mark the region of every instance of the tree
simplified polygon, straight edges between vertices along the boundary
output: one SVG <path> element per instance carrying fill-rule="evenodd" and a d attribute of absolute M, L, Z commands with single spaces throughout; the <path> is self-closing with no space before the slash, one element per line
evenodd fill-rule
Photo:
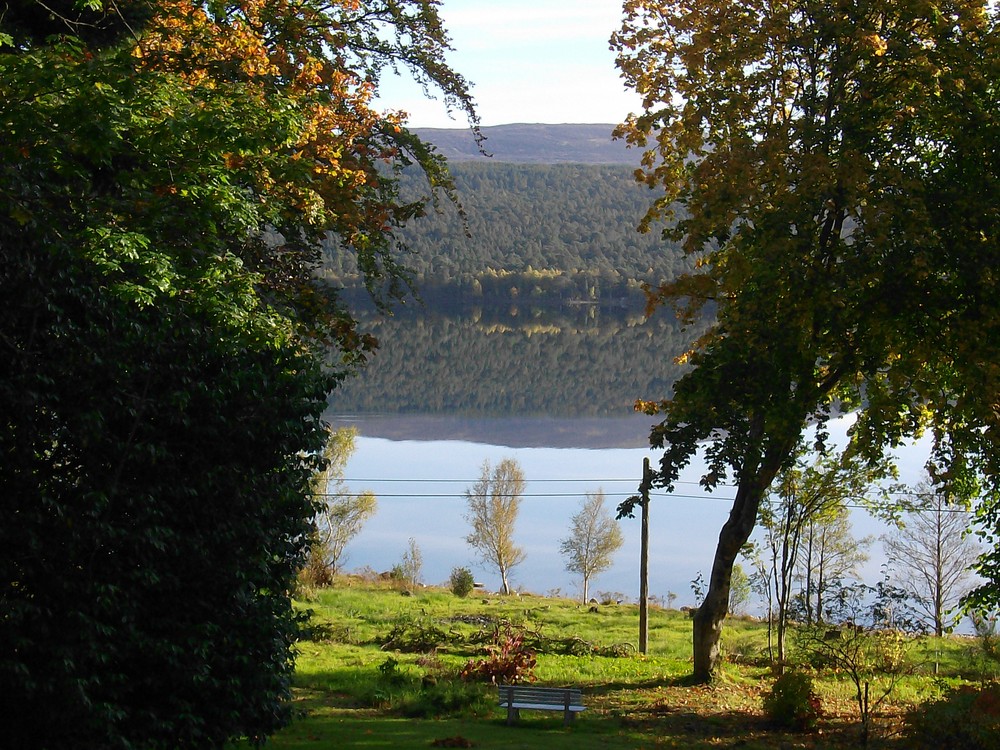
<path fill-rule="evenodd" d="M 475 589 L 475 579 L 470 570 L 465 567 L 454 567 L 451 573 L 449 581 L 452 593 L 459 597 L 464 598 Z"/>
<path fill-rule="evenodd" d="M 422 553 L 414 538 L 410 536 L 407 548 L 403 555 L 400 568 L 404 578 L 410 587 L 416 587 L 420 581 L 422 565 Z"/>
<path fill-rule="evenodd" d="M 882 538 L 884 549 L 893 566 L 897 583 L 914 598 L 916 609 L 938 637 L 942 636 L 957 620 L 956 608 L 962 596 L 972 588 L 973 578 L 971 568 L 981 550 L 969 534 L 971 511 L 925 483 L 917 487 L 910 499 L 910 509 L 904 514 L 902 526 Z"/>
<path fill-rule="evenodd" d="M 909 600 L 905 592 L 882 581 L 874 587 L 858 584 L 839 588 L 831 602 L 831 621 L 839 625 L 835 630 L 817 624 L 796 629 L 797 646 L 810 664 L 825 666 L 847 677 L 855 688 L 855 700 L 861 724 L 861 746 L 868 747 L 872 723 L 881 705 L 887 701 L 903 678 L 914 671 L 910 653 L 917 641 L 913 636 L 915 623 Z"/>
<path fill-rule="evenodd" d="M 509 571 L 525 559 L 525 551 L 514 543 L 514 529 L 525 485 L 523 473 L 515 459 L 504 459 L 492 470 L 488 460 L 483 462 L 480 479 L 465 494 L 468 506 L 467 520 L 473 529 L 466 539 L 467 543 L 476 551 L 484 564 L 496 567 L 501 579 L 501 589 L 504 594 L 511 594 L 511 589 L 508 579 Z"/>
<path fill-rule="evenodd" d="M 377 509 L 377 499 L 371 491 L 356 493 L 351 491 L 345 486 L 344 473 L 347 462 L 354 451 L 357 431 L 354 427 L 330 431 L 325 450 L 326 467 L 314 477 L 312 489 L 319 508 L 314 519 L 315 536 L 310 551 L 313 566 L 328 570 L 330 576 L 336 575 L 340 569 L 346 546 L 360 531 L 366 521 L 374 515 Z"/>
<path fill-rule="evenodd" d="M 583 576 L 582 600 L 585 604 L 589 598 L 589 583 L 594 576 L 608 569 L 612 564 L 614 554 L 624 545 L 624 538 L 616 521 L 605 508 L 605 495 L 599 488 L 595 493 L 586 493 L 586 498 L 581 504 L 580 511 L 571 518 L 570 536 L 560 541 L 560 550 L 566 560 L 566 570 Z"/>
<path fill-rule="evenodd" d="M 761 500 L 811 424 L 823 427 L 836 409 L 857 409 L 852 448 L 873 462 L 891 445 L 932 425 L 935 480 L 954 484 L 976 474 L 997 478 L 998 320 L 997 277 L 982 274 L 997 258 L 998 208 L 992 197 L 1000 183 L 998 159 L 998 8 L 985 0 L 957 0 L 949 3 L 800 0 L 767 5 L 746 1 L 625 0 L 622 29 L 611 38 L 624 79 L 643 97 L 642 110 L 619 127 L 618 134 L 645 151 L 640 180 L 661 191 L 639 228 L 667 220 L 666 237 L 680 240 L 698 265 L 694 271 L 649 290 L 649 310 L 673 302 L 681 318 L 692 323 L 704 311 L 716 313 L 714 323 L 683 358 L 692 366 L 667 400 L 636 404 L 644 412 L 663 416 L 650 433 L 651 446 L 664 450 L 655 483 L 670 488 L 695 453 L 702 449 L 708 467 L 701 481 L 710 490 L 731 475 L 737 487 L 732 511 L 720 534 L 707 595 L 694 621 L 694 678 L 707 682 L 715 674 L 733 563 L 754 528 Z"/>
<path fill-rule="evenodd" d="M 415 69 L 464 109 L 471 104 L 464 81 L 445 66 L 447 39 L 430 2 L 236 0 L 232 2 L 23 0 L 7 4 L 0 18 L 0 491 L 0 684 L 5 710 L 4 743 L 11 747 L 203 748 L 243 735 L 259 742 L 290 718 L 290 684 L 299 619 L 287 595 L 304 558 L 314 506 L 307 489 L 327 436 L 321 420 L 328 392 L 374 345 L 316 274 L 323 238 L 332 231 L 358 259 L 371 289 L 385 301 L 400 287 L 392 230 L 422 208 L 397 196 L 392 166 L 420 159 L 440 182 L 442 164 L 403 127 L 401 114 L 373 111 L 370 100 L 381 71 L 398 63 Z"/>
<path fill-rule="evenodd" d="M 853 536 L 850 515 L 845 508 L 838 508 L 834 512 L 818 516 L 810 521 L 799 549 L 799 576 L 803 579 L 801 595 L 805 611 L 805 621 L 810 624 L 822 624 L 827 619 L 828 594 L 842 586 L 845 578 L 858 578 L 860 566 L 869 560 L 868 549 L 875 539 L 870 535 L 859 539 Z"/>
<path fill-rule="evenodd" d="M 768 554 L 767 577 L 771 589 L 767 599 L 774 604 L 774 611 L 769 613 L 769 628 L 774 620 L 776 633 L 777 659 L 780 666 L 785 660 L 786 632 L 796 570 L 804 552 L 807 559 L 806 602 L 810 601 L 809 591 L 812 569 L 813 531 L 816 525 L 827 526 L 835 518 L 847 518 L 846 502 L 850 499 L 861 501 L 872 482 L 887 470 L 879 464 L 874 469 L 848 452 L 837 455 L 820 455 L 807 465 L 800 449 L 794 463 L 782 469 L 763 500 L 760 512 L 760 522 L 764 532 L 764 548 Z"/>
<path fill-rule="evenodd" d="M 751 581 L 750 577 L 739 563 L 734 563 L 730 591 L 729 611 L 736 615 L 745 614 L 745 609 L 750 600 L 752 592 Z"/>

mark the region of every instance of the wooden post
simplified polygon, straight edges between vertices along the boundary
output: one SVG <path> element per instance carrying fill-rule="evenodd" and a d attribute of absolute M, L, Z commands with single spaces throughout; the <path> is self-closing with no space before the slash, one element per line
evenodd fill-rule
<path fill-rule="evenodd" d="M 648 646 L 648 518 L 649 495 L 652 481 L 649 458 L 645 457 L 643 465 L 643 478 L 640 485 L 641 505 L 641 534 L 640 567 L 639 622 L 639 653 L 646 654 Z"/>

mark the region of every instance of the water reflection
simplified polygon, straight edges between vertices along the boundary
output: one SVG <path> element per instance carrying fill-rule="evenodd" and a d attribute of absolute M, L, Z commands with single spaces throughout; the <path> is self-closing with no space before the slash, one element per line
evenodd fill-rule
<path fill-rule="evenodd" d="M 374 325 L 384 347 L 369 370 L 337 394 L 327 417 L 336 425 L 351 424 L 359 428 L 358 449 L 346 468 L 351 489 L 372 489 L 379 499 L 379 511 L 348 549 L 347 567 L 385 571 L 400 561 L 411 536 L 423 551 L 425 583 L 444 583 L 455 566 L 469 566 L 494 591 L 500 583 L 494 571 L 476 565 L 467 546 L 464 491 L 478 478 L 481 463 L 513 456 L 522 465 L 528 484 L 518 523 L 517 542 L 527 550 L 527 560 L 512 572 L 516 586 L 539 593 L 577 594 L 581 584 L 566 569 L 557 549 L 585 494 L 601 488 L 612 506 L 637 490 L 644 457 L 659 458 L 646 448 L 649 428 L 655 419 L 631 412 L 634 398 L 663 398 L 681 372 L 671 362 L 687 345 L 688 336 L 671 323 L 608 315 L 576 317 L 532 316 L 530 321 L 520 312 L 517 320 L 484 319 L 483 315 L 402 317 Z M 675 606 L 694 603 L 690 583 L 700 573 L 709 575 L 719 531 L 729 512 L 732 489 L 724 487 L 709 496 L 697 485 L 704 466 L 696 460 L 683 474 L 674 493 L 656 493 L 651 503 L 650 592 L 660 597 L 676 594 Z M 612 568 L 595 579 L 591 591 L 620 592 L 633 601 L 638 593 L 638 520 L 621 522 L 626 541 Z M 919 480 L 928 446 L 920 444 L 900 450 L 902 480 L 913 485 Z M 852 514 L 855 537 L 885 533 L 887 526 L 859 511 Z M 877 544 L 862 576 L 871 583 L 878 581 L 885 558 Z M 830 425 L 834 441 L 844 442 L 850 418 L 843 418 Z"/>
<path fill-rule="evenodd" d="M 484 440 L 482 418 L 578 419 L 583 418 L 630 418 L 636 398 L 655 399 L 668 394 L 683 370 L 672 363 L 699 331 L 684 331 L 668 316 L 655 316 L 648 321 L 638 314 L 602 312 L 590 308 L 583 310 L 485 313 L 471 309 L 460 315 L 425 314 L 372 321 L 365 326 L 379 338 L 381 346 L 371 365 L 333 394 L 331 414 L 366 418 L 375 415 L 432 415 L 438 417 L 460 417 L 464 420 L 452 423 L 426 421 L 420 427 L 437 430 L 431 438 L 451 437 Z M 549 424 L 556 445 L 568 444 L 556 435 L 575 431 L 592 432 L 592 427 L 578 421 L 575 425 Z M 539 444 L 545 424 L 537 422 L 534 443 Z M 576 444 L 597 447 L 592 437 Z M 620 445 L 622 437 L 615 437 L 608 445 Z M 507 424 L 493 423 L 498 430 L 507 430 Z"/>

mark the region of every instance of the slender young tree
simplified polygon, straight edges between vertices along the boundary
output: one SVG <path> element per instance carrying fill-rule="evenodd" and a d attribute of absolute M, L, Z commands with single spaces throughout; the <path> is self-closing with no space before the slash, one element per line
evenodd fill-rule
<path fill-rule="evenodd" d="M 745 614 L 745 609 L 749 602 L 753 592 L 751 578 L 739 563 L 734 563 L 730 593 L 729 609 L 732 614 L 737 615 Z"/>
<path fill-rule="evenodd" d="M 480 479 L 465 493 L 468 507 L 466 519 L 473 528 L 465 540 L 476 551 L 484 565 L 495 566 L 501 578 L 501 589 L 504 594 L 510 595 L 509 571 L 525 559 L 525 551 L 514 543 L 515 525 L 525 485 L 523 471 L 515 460 L 507 458 L 492 468 L 488 460 L 483 462 Z"/>
<path fill-rule="evenodd" d="M 805 609 L 805 618 L 808 625 L 825 623 L 829 600 L 828 594 L 842 586 L 845 579 L 858 579 L 861 566 L 869 559 L 868 551 L 875 540 L 873 536 L 858 538 L 853 535 L 850 515 L 845 507 L 838 507 L 817 516 L 809 521 L 798 549 L 799 554 L 797 575 L 801 580 L 800 592 Z"/>
<path fill-rule="evenodd" d="M 996 4 L 985 0 L 951 0 L 944 4 L 903 0 L 797 0 L 765 4 L 748 0 L 625 0 L 622 29 L 611 39 L 625 81 L 643 97 L 642 110 L 621 125 L 617 133 L 645 151 L 639 179 L 660 193 L 641 225 L 644 230 L 661 220 L 697 262 L 696 271 L 649 290 L 649 310 L 674 302 L 683 320 L 714 312 L 714 324 L 683 359 L 693 365 L 666 400 L 636 405 L 663 420 L 651 430 L 651 446 L 664 449 L 655 483 L 670 488 L 696 452 L 702 451 L 708 466 L 702 482 L 711 489 L 730 476 L 737 486 L 732 511 L 720 533 L 706 597 L 694 620 L 694 677 L 711 681 L 719 664 L 719 640 L 727 608 L 733 563 L 755 526 L 761 501 L 810 424 L 824 425 L 836 409 L 855 408 L 860 412 L 852 436 L 856 450 L 873 461 L 886 449 L 934 422 L 936 478 L 953 483 L 977 472 L 1000 484 L 1000 426 L 995 405 L 1000 399 L 1000 276 L 984 273 L 1000 254 L 1000 210 L 994 197 L 1000 189 L 1000 62 Z M 989 563 L 1000 581 L 999 552 Z"/>
<path fill-rule="evenodd" d="M 313 478 L 312 489 L 318 508 L 314 521 L 315 537 L 310 553 L 310 567 L 328 570 L 330 576 L 336 575 L 342 566 L 346 546 L 360 531 L 363 526 L 377 511 L 377 499 L 371 491 L 353 492 L 345 485 L 344 474 L 347 462 L 354 451 L 357 432 L 356 428 L 345 428 L 330 431 L 325 449 L 326 466 Z"/>
<path fill-rule="evenodd" d="M 582 600 L 585 604 L 589 598 L 589 584 L 594 576 L 608 569 L 612 565 L 614 554 L 624 545 L 624 539 L 617 522 L 606 508 L 603 490 L 599 489 L 593 493 L 587 493 L 578 513 L 572 517 L 569 536 L 560 541 L 560 549 L 566 561 L 566 570 L 582 575 Z"/>
<path fill-rule="evenodd" d="M 416 587 L 420 582 L 423 561 L 422 552 L 414 537 L 410 537 L 400 565 L 404 578 L 410 587 Z"/>
<path fill-rule="evenodd" d="M 889 470 L 880 464 L 873 468 L 849 452 L 816 456 L 810 464 L 800 449 L 798 460 L 781 471 L 762 502 L 760 513 L 760 522 L 764 532 L 763 546 L 769 563 L 768 577 L 773 594 L 774 609 L 773 616 L 776 638 L 778 664 L 784 664 L 787 625 L 793 594 L 795 577 L 804 543 L 814 526 L 847 514 L 845 505 L 850 498 L 864 504 L 867 491 L 877 478 Z"/>
<path fill-rule="evenodd" d="M 973 586 L 975 579 L 972 569 L 981 549 L 969 532 L 973 513 L 965 504 L 953 501 L 945 494 L 923 482 L 910 497 L 910 508 L 904 515 L 901 527 L 882 537 L 883 545 L 898 584 L 914 597 L 915 605 L 922 619 L 939 637 L 952 627 L 960 615 L 956 610 L 959 601 Z"/>

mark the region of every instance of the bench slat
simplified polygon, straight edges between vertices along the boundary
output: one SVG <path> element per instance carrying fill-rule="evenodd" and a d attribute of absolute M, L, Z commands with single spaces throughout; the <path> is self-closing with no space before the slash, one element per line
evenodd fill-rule
<path fill-rule="evenodd" d="M 565 688 L 533 687 L 517 685 L 502 685 L 498 687 L 501 706 L 506 706 L 508 713 L 507 723 L 511 724 L 519 717 L 519 709 L 564 711 L 564 723 L 569 724 L 577 712 L 586 710 L 582 703 L 582 691 L 578 688 Z"/>

